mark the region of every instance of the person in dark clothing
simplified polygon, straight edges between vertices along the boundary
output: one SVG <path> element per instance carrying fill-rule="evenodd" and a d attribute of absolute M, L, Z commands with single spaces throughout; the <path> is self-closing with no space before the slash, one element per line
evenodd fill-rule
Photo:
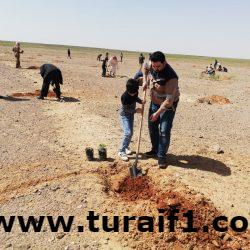
<path fill-rule="evenodd" d="M 102 62 L 102 77 L 106 77 L 107 66 L 108 58 L 106 57 L 103 61 L 102 59 L 103 64 Z"/>
<path fill-rule="evenodd" d="M 134 116 L 135 113 L 142 113 L 142 109 L 140 108 L 136 108 L 136 103 L 138 103 L 142 104 L 144 102 L 138 97 L 138 93 L 139 87 L 138 82 L 134 79 L 129 79 L 127 82 L 126 87 L 126 91 L 122 94 L 121 99 L 122 106 L 120 112 L 120 117 L 124 133 L 119 150 L 118 155 L 123 161 L 128 161 L 128 159 L 127 155 L 132 153 L 129 149 L 129 145 L 133 134 Z"/>
<path fill-rule="evenodd" d="M 158 164 L 160 168 L 164 168 L 166 165 L 166 154 L 169 148 L 171 135 L 171 131 L 174 118 L 179 99 L 180 94 L 178 84 L 178 77 L 176 73 L 172 67 L 167 63 L 165 56 L 162 52 L 158 51 L 152 53 L 150 58 L 151 64 L 148 68 L 144 68 L 144 79 L 143 89 L 146 90 L 151 83 L 152 87 L 150 93 L 151 101 L 149 110 L 148 123 L 149 132 L 151 141 L 152 147 L 150 151 L 145 154 L 149 157 L 158 155 Z"/>
<path fill-rule="evenodd" d="M 53 87 L 54 86 L 53 90 L 56 94 L 58 100 L 62 99 L 61 98 L 60 84 L 63 84 L 63 78 L 60 69 L 55 66 L 51 64 L 43 64 L 40 68 L 40 73 L 43 79 L 43 83 L 39 98 L 38 96 L 38 99 L 45 99 L 43 98 L 47 96 L 49 89 L 49 87 L 50 83 Z"/>
<path fill-rule="evenodd" d="M 67 52 L 68 54 L 68 58 L 72 59 L 71 58 L 71 52 L 69 48 L 68 48 Z"/>
<path fill-rule="evenodd" d="M 139 64 L 142 65 L 143 65 L 145 58 L 141 52 L 139 59 Z"/>
<path fill-rule="evenodd" d="M 214 68 L 216 70 L 218 62 L 217 59 L 215 59 Z"/>
<path fill-rule="evenodd" d="M 101 61 L 102 54 L 99 54 L 97 57 L 97 61 Z"/>
<path fill-rule="evenodd" d="M 105 59 L 109 60 L 109 53 L 107 51 L 106 54 Z"/>
<path fill-rule="evenodd" d="M 123 53 L 121 51 L 120 56 L 120 60 L 122 63 L 123 59 Z"/>

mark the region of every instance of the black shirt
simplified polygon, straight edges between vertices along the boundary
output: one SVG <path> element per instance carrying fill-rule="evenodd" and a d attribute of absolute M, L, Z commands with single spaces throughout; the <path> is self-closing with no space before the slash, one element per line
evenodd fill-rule
<path fill-rule="evenodd" d="M 178 76 L 171 66 L 169 64 L 165 64 L 167 65 L 163 68 L 163 70 L 159 72 L 154 71 L 151 66 L 150 72 L 154 80 L 160 79 L 164 79 L 165 81 L 166 82 L 172 79 L 178 79 Z"/>
<path fill-rule="evenodd" d="M 132 96 L 127 92 L 129 91 L 125 91 L 121 97 L 121 101 L 123 105 L 128 105 L 133 104 L 137 102 L 141 104 L 142 104 L 142 100 L 138 97 L 138 92 L 136 95 Z"/>
<path fill-rule="evenodd" d="M 103 60 L 102 67 L 105 67 L 106 69 L 107 64 L 106 66 L 108 59 L 107 57 Z"/>
<path fill-rule="evenodd" d="M 140 56 L 139 59 L 139 63 L 142 64 L 144 63 L 145 57 L 144 56 Z"/>
<path fill-rule="evenodd" d="M 142 100 L 138 97 L 138 93 L 132 97 L 126 90 L 121 97 L 122 108 L 121 109 L 121 115 L 133 115 L 135 113 L 136 103 L 137 102 L 141 104 L 142 104 Z"/>
<path fill-rule="evenodd" d="M 55 83 L 58 83 L 63 84 L 63 78 L 60 69 L 55 66 L 51 64 L 43 64 L 40 68 L 40 73 L 44 80 L 51 80 Z"/>
<path fill-rule="evenodd" d="M 40 68 L 40 73 L 43 78 L 44 78 L 50 73 L 53 71 L 58 69 L 57 67 L 51 64 L 43 64 Z"/>

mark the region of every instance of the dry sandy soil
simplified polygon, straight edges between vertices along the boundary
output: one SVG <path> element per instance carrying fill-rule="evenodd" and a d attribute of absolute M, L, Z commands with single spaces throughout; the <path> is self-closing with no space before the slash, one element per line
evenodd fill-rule
<path fill-rule="evenodd" d="M 5 233 L 0 227 L 0 249 L 166 249 L 249 249 L 249 233 L 237 234 L 230 230 L 226 233 L 217 233 L 212 229 L 207 233 L 182 233 L 179 228 L 185 224 L 182 218 L 177 224 L 177 232 L 173 233 L 165 232 L 139 233 L 134 222 L 130 233 L 106 233 L 101 229 L 99 233 L 92 233 L 87 230 L 81 234 L 77 230 L 78 225 L 86 225 L 86 214 L 92 210 L 100 215 L 157 216 L 162 207 L 166 216 L 171 204 L 182 212 L 193 208 L 196 220 L 195 225 L 202 227 L 216 216 L 221 215 L 232 217 L 240 215 L 250 219 L 250 159 L 249 154 L 250 118 L 249 113 L 250 101 L 250 61 L 227 61 L 228 73 L 220 74 L 218 80 L 199 75 L 208 63 L 208 59 L 183 57 L 178 58 L 170 57 L 169 61 L 180 77 L 181 97 L 174 122 L 171 145 L 168 156 L 168 167 L 163 170 L 158 169 L 156 159 L 146 159 L 142 156 L 139 165 L 148 175 L 134 183 L 127 179 L 128 168 L 133 162 L 133 155 L 128 163 L 122 163 L 117 157 L 117 150 L 122 134 L 119 118 L 120 97 L 124 90 L 126 79 L 133 76 L 138 67 L 136 54 L 124 52 L 124 62 L 119 65 L 118 76 L 114 78 L 101 78 L 101 63 L 95 60 L 98 51 L 84 50 L 72 50 L 72 60 L 66 58 L 66 50 L 41 47 L 26 47 L 21 59 L 22 69 L 14 69 L 15 62 L 9 46 L 0 46 L 0 95 L 5 96 L 0 101 L 0 214 L 5 216 L 16 215 L 30 216 L 51 215 L 75 216 L 74 226 L 70 233 L 51 233 L 47 224 L 40 233 L 22 233 L 16 223 L 11 233 Z M 38 66 L 47 62 L 55 64 L 62 70 L 64 78 L 62 89 L 65 102 L 57 102 L 53 97 L 40 101 L 30 94 L 26 96 L 12 94 L 17 93 L 33 93 L 41 87 L 42 81 L 37 69 L 27 69 L 31 66 Z M 87 162 L 84 149 L 88 146 L 93 147 L 97 158 L 97 150 L 100 143 L 107 144 L 108 162 Z M 150 149 L 150 145 L 146 119 L 145 118 L 141 149 L 142 153 Z M 138 115 L 135 121 L 135 133 L 131 147 L 135 151 L 139 122 Z"/>

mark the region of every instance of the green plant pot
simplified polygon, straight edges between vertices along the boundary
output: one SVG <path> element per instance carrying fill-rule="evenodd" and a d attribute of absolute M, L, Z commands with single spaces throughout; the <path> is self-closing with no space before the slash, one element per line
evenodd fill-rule
<path fill-rule="evenodd" d="M 99 159 L 100 161 L 104 161 L 107 160 L 107 152 L 106 148 L 100 148 L 98 149 Z"/>

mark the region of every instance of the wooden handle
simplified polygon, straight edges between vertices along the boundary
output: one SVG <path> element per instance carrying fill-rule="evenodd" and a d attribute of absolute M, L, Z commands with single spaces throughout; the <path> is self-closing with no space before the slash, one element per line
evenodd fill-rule
<path fill-rule="evenodd" d="M 137 163 L 138 159 L 138 156 L 140 148 L 140 143 L 142 128 L 143 123 L 144 109 L 145 104 L 142 104 L 142 111 L 140 125 L 138 140 L 137 145 L 136 156 L 135 160 Z M 146 91 L 145 89 L 143 97 L 143 101 L 147 100 L 146 99 Z"/>

